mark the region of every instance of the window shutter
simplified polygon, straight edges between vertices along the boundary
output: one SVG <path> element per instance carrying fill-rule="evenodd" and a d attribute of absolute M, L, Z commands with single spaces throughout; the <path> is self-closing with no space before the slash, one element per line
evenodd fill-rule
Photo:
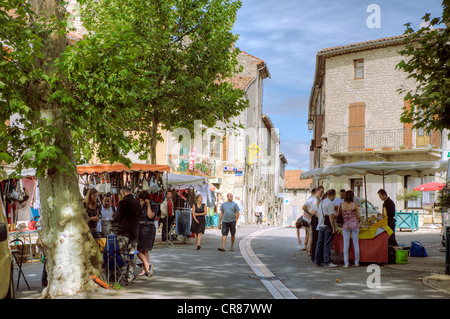
<path fill-rule="evenodd" d="M 349 124 L 348 131 L 349 135 L 348 140 L 348 151 L 364 151 L 365 139 L 365 108 L 366 106 L 364 102 L 358 103 L 350 103 L 349 108 Z"/>
<path fill-rule="evenodd" d="M 316 121 L 315 126 L 315 139 L 314 137 L 315 142 L 315 146 L 316 148 L 320 148 L 322 147 L 322 143 L 323 125 L 323 115 L 316 115 L 315 120 Z"/>
<path fill-rule="evenodd" d="M 404 143 L 403 143 L 406 149 L 411 149 L 413 145 L 413 128 L 412 130 L 413 124 L 411 123 L 404 123 Z M 410 111 L 411 107 L 411 103 L 409 100 L 405 100 L 404 103 L 404 108 L 409 111 Z"/>
<path fill-rule="evenodd" d="M 223 148 L 222 157 L 222 161 L 227 161 L 227 136 L 223 136 Z"/>

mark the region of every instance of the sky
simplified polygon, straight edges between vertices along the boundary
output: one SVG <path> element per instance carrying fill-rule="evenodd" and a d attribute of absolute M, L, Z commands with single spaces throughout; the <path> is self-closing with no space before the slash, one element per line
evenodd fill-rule
<path fill-rule="evenodd" d="M 275 127 L 279 129 L 281 141 L 280 150 L 285 156 L 288 162 L 286 169 L 296 169 L 309 170 L 309 150 L 312 134 L 307 128 L 308 106 L 311 88 L 313 83 L 317 52 L 324 48 L 355 43 L 403 34 L 406 29 L 405 23 L 411 23 L 415 31 L 419 28 L 425 14 L 430 13 L 432 17 L 442 16 L 442 1 L 432 0 L 369 0 L 349 0 L 345 1 L 331 0 L 322 1 L 312 0 L 242 0 L 242 6 L 238 12 L 233 32 L 239 35 L 236 47 L 267 62 L 271 78 L 264 80 L 263 95 L 263 113 L 270 117 Z M 371 21 L 375 12 L 369 5 L 376 4 L 379 9 L 379 27 L 369 27 L 367 20 Z"/>

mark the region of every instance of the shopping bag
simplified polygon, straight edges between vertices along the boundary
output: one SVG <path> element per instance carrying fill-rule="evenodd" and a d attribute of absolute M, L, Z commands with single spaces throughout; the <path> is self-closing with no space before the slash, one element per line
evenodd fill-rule
<path fill-rule="evenodd" d="M 425 248 L 421 243 L 417 241 L 413 241 L 412 243 L 411 241 L 410 253 L 410 257 L 428 257 L 428 255 Z"/>

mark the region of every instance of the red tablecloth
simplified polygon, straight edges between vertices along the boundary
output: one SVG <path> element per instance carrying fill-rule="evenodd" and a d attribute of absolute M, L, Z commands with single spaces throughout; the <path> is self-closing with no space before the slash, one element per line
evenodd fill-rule
<path fill-rule="evenodd" d="M 377 236 L 372 239 L 359 239 L 360 261 L 361 262 L 384 263 L 388 263 L 388 236 L 387 232 L 382 232 Z M 336 252 L 343 254 L 343 236 L 339 234 L 335 234 L 333 242 L 333 247 Z M 349 253 L 349 259 L 354 261 L 354 256 L 353 243 L 351 238 L 350 242 Z"/>

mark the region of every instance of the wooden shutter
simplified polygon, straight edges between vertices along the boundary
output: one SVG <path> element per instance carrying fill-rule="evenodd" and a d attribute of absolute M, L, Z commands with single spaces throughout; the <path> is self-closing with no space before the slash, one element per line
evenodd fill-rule
<path fill-rule="evenodd" d="M 322 147 L 322 143 L 323 125 L 323 115 L 316 115 L 315 120 L 316 121 L 315 126 L 315 139 L 314 137 L 315 142 L 315 146 L 316 148 L 320 148 Z"/>
<path fill-rule="evenodd" d="M 349 108 L 349 123 L 348 132 L 349 136 L 348 141 L 348 151 L 364 151 L 365 129 L 365 106 L 366 108 L 364 101 L 359 103 L 350 103 Z"/>
<path fill-rule="evenodd" d="M 404 123 L 404 142 L 403 142 L 405 149 L 411 149 L 413 146 L 413 128 L 412 130 L 413 124 L 411 123 Z M 411 103 L 409 100 L 405 100 L 404 102 L 404 106 L 406 110 L 410 111 L 411 107 Z"/>
<path fill-rule="evenodd" d="M 222 159 L 223 161 L 227 161 L 227 137 L 225 136 L 223 136 L 223 146 Z"/>

